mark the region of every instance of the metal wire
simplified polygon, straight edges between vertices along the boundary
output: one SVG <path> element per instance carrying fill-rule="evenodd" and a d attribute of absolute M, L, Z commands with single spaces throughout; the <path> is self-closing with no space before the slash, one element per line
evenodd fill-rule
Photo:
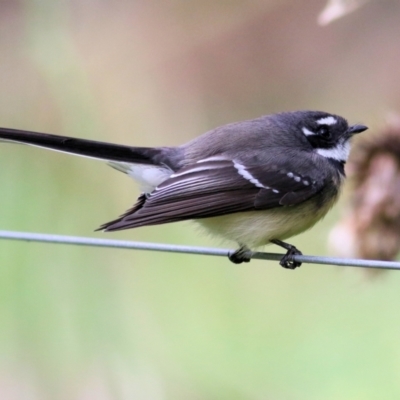
<path fill-rule="evenodd" d="M 176 245 L 116 240 L 81 237 L 23 232 L 9 231 L 0 231 L 0 239 L 60 244 L 78 245 L 96 247 L 142 250 L 204 255 L 228 257 L 227 256 L 235 250 L 229 249 L 222 249 Z M 400 270 L 400 262 L 379 261 L 373 260 L 351 259 L 301 255 L 297 255 L 292 258 L 296 261 L 304 263 L 354 267 L 373 268 L 395 270 Z M 283 254 L 256 252 L 250 252 L 251 259 L 257 259 L 278 261 L 282 258 Z"/>

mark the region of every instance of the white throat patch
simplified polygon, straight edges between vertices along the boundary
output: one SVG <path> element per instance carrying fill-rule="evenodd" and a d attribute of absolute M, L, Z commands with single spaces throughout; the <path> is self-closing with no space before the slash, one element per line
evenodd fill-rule
<path fill-rule="evenodd" d="M 346 162 L 348 158 L 350 151 L 351 146 L 349 140 L 344 141 L 346 142 L 339 142 L 335 147 L 328 149 L 317 149 L 316 152 L 320 155 L 327 158 L 333 159 L 340 162 Z"/>

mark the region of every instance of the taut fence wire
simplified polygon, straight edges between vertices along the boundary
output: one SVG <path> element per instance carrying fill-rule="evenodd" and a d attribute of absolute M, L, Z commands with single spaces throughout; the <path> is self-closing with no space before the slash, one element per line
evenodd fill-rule
<path fill-rule="evenodd" d="M 229 249 L 225 249 L 201 247 L 141 242 L 94 238 L 35 233 L 2 230 L 0 233 L 0 239 L 58 244 L 120 249 L 141 250 L 202 255 L 226 257 L 235 250 Z M 348 267 L 353 267 L 372 268 L 394 270 L 400 270 L 400 262 L 341 258 L 301 255 L 295 255 L 293 260 L 303 263 L 329 265 Z M 251 259 L 269 260 L 278 261 L 282 258 L 283 254 L 259 252 L 250 252 Z"/>

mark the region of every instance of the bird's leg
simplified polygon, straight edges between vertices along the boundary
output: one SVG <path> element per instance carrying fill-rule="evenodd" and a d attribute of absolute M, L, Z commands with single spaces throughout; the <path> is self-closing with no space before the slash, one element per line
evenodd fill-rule
<path fill-rule="evenodd" d="M 301 266 L 302 263 L 300 262 L 295 261 L 293 258 L 294 255 L 302 255 L 302 254 L 296 247 L 285 242 L 276 239 L 269 241 L 287 250 L 287 252 L 282 258 L 280 261 L 280 265 L 285 268 L 290 269 L 294 269 Z"/>
<path fill-rule="evenodd" d="M 228 254 L 228 257 L 230 261 L 236 264 L 239 264 L 245 262 L 250 262 L 251 258 L 249 254 L 250 253 L 250 249 L 244 245 L 242 245 L 239 249 L 232 253 Z"/>

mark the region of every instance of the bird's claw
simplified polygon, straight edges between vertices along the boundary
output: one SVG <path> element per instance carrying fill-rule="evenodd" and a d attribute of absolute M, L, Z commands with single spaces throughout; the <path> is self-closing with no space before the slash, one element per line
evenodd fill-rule
<path fill-rule="evenodd" d="M 281 258 L 280 262 L 279 262 L 281 266 L 287 269 L 294 269 L 301 266 L 302 264 L 301 262 L 297 261 L 294 260 L 294 256 L 298 255 L 302 255 L 302 252 L 300 251 L 294 246 L 290 244 L 283 242 L 279 240 L 275 239 L 276 240 L 271 240 L 271 242 L 277 245 L 286 249 L 287 251 L 285 255 Z"/>
<path fill-rule="evenodd" d="M 281 259 L 279 263 L 283 267 L 287 269 L 294 269 L 301 266 L 302 263 L 294 260 L 293 256 L 298 255 L 302 255 L 302 252 L 295 247 L 293 245 Z"/>
<path fill-rule="evenodd" d="M 240 264 L 244 262 L 248 263 L 251 260 L 250 251 L 247 247 L 240 247 L 239 249 L 232 253 L 228 254 L 228 257 L 231 262 L 236 264 Z"/>

